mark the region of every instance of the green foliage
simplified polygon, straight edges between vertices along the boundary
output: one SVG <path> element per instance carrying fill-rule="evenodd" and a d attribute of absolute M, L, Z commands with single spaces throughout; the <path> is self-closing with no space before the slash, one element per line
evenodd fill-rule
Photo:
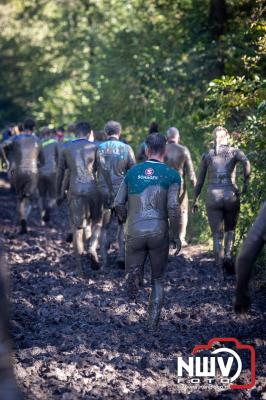
<path fill-rule="evenodd" d="M 108 118 L 122 121 L 124 133 L 135 148 L 146 135 L 149 123 L 153 120 L 159 121 L 161 131 L 165 131 L 169 126 L 175 125 L 180 128 L 183 143 L 190 148 L 194 162 L 198 165 L 202 154 L 211 139 L 210 133 L 215 125 L 222 124 L 235 133 L 232 138 L 233 142 L 242 147 L 252 162 L 252 172 L 250 192 L 244 198 L 238 234 L 240 238 L 254 218 L 260 203 L 265 196 L 265 82 L 262 74 L 265 69 L 265 26 L 263 18 L 263 2 L 259 0 L 225 0 L 227 11 L 219 21 L 214 20 L 210 5 L 221 3 L 214 0 L 152 0 L 145 2 L 138 0 L 59 0 L 11 0 L 0 4 L 0 42 L 1 58 L 0 81 L 0 124 L 22 120 L 25 115 L 33 115 L 41 125 L 48 124 L 52 125 L 67 124 L 83 118 L 89 119 L 95 129 L 101 129 Z M 192 239 L 208 240 L 209 235 L 203 201 L 201 200 L 199 215 L 190 218 L 189 235 Z"/>

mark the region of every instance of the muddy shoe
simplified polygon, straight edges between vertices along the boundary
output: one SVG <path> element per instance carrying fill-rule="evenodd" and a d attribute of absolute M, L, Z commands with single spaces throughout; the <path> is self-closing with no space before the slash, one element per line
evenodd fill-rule
<path fill-rule="evenodd" d="M 231 257 L 229 258 L 230 257 L 225 257 L 224 261 L 223 262 L 223 268 L 226 274 L 229 275 L 235 275 L 235 267 L 233 259 Z"/>
<path fill-rule="evenodd" d="M 116 259 L 116 263 L 120 269 L 125 269 L 125 257 L 123 255 L 119 255 Z"/>
<path fill-rule="evenodd" d="M 243 304 L 245 305 L 241 304 L 236 304 L 235 302 L 234 307 L 234 309 L 235 313 L 240 314 L 247 314 L 249 310 L 249 305 Z"/>
<path fill-rule="evenodd" d="M 66 237 L 65 241 L 68 243 L 72 243 L 73 239 L 73 234 L 72 233 L 68 233 L 68 235 Z"/>
<path fill-rule="evenodd" d="M 131 271 L 126 274 L 126 281 L 125 288 L 127 296 L 130 302 L 131 301 L 135 301 L 141 285 L 141 266 L 134 266 Z"/>
<path fill-rule="evenodd" d="M 26 220 L 22 219 L 20 223 L 21 228 L 20 229 L 19 233 L 20 235 L 27 234 L 28 230 L 27 229 L 27 224 Z"/>
<path fill-rule="evenodd" d="M 149 316 L 148 320 L 147 325 L 149 332 L 155 332 L 157 331 L 162 307 L 161 304 L 157 303 L 152 303 L 154 304 L 149 304 L 148 312 Z"/>
<path fill-rule="evenodd" d="M 99 270 L 100 268 L 100 264 L 98 256 L 96 252 L 91 252 L 89 253 L 91 268 L 94 270 Z"/>
<path fill-rule="evenodd" d="M 85 276 L 84 269 L 84 256 L 81 255 L 76 257 L 76 268 L 77 274 L 83 277 Z"/>
<path fill-rule="evenodd" d="M 46 209 L 44 215 L 42 219 L 44 223 L 48 223 L 50 220 L 50 209 Z"/>

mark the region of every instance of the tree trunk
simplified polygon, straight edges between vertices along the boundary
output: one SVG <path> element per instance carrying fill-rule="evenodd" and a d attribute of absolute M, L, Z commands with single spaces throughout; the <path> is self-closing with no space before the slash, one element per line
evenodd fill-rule
<path fill-rule="evenodd" d="M 213 79 L 224 74 L 224 52 L 221 44 L 219 40 L 220 36 L 225 32 L 226 23 L 227 19 L 227 13 L 226 0 L 210 0 L 209 13 L 209 27 L 211 35 L 211 40 L 215 42 L 215 50 L 214 52 L 215 60 L 213 63 L 212 68 L 210 72 L 210 78 Z"/>

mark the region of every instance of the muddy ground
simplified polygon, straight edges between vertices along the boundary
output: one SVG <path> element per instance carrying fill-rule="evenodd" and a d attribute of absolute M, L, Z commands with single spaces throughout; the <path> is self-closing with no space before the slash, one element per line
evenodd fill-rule
<path fill-rule="evenodd" d="M 47 227 L 38 227 L 38 209 L 34 210 L 31 220 L 31 232 L 23 237 L 16 236 L 15 217 L 15 198 L 2 183 L 0 193 L 0 217 L 1 235 L 4 241 L 11 267 L 11 326 L 14 348 L 14 363 L 17 379 L 27 399 L 38 400 L 61 399 L 65 400 L 84 399 L 255 399 L 265 398 L 262 390 L 265 383 L 265 307 L 265 297 L 261 291 L 253 293 L 253 303 L 251 312 L 247 319 L 241 319 L 232 312 L 232 300 L 235 281 L 233 277 L 222 283 L 218 280 L 211 256 L 203 246 L 189 246 L 177 257 L 170 257 L 167 276 L 165 307 L 162 316 L 159 332 L 149 335 L 145 327 L 147 302 L 150 289 L 149 270 L 147 266 L 144 289 L 140 294 L 137 304 L 127 302 L 124 286 L 124 272 L 115 265 L 115 250 L 111 251 L 109 269 L 91 273 L 87 279 L 78 276 L 72 256 L 72 246 L 64 241 L 66 233 L 66 216 L 63 209 L 56 211 L 53 222 Z M 256 388 L 243 391 L 201 385 L 192 389 L 176 380 L 176 356 L 189 357 L 195 344 L 206 344 L 212 337 L 234 337 L 245 343 L 254 345 L 256 350 Z M 247 367 L 245 373 L 250 374 Z"/>

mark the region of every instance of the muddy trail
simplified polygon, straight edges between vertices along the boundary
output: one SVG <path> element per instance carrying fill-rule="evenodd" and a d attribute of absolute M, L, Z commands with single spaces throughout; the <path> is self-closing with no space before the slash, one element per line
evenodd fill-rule
<path fill-rule="evenodd" d="M 115 247 L 111 248 L 108 269 L 95 272 L 90 271 L 86 280 L 77 274 L 70 244 L 65 242 L 66 230 L 66 216 L 63 209 L 56 210 L 50 226 L 40 227 L 37 208 L 32 213 L 30 233 L 21 237 L 16 235 L 15 218 L 15 198 L 2 182 L 0 192 L 0 226 L 11 269 L 11 330 L 14 348 L 14 363 L 17 379 L 27 399 L 40 400 L 113 399 L 264 399 L 263 388 L 265 381 L 265 341 L 263 305 L 265 301 L 261 292 L 253 294 L 253 304 L 251 312 L 247 318 L 237 317 L 232 310 L 232 300 L 235 281 L 232 277 L 222 284 L 217 278 L 211 255 L 201 245 L 185 247 L 178 257 L 170 257 L 166 279 L 166 290 L 165 307 L 158 333 L 149 335 L 145 327 L 147 302 L 150 289 L 149 267 L 146 268 L 145 285 L 136 303 L 128 303 L 124 287 L 124 272 L 115 265 Z M 210 385 L 206 388 L 203 384 L 191 386 L 177 382 L 176 356 L 189 357 L 195 344 L 205 344 L 213 337 L 234 337 L 245 343 L 254 345 L 256 350 L 256 387 L 251 390 L 231 390 Z M 245 373 L 250 374 L 247 366 Z"/>

